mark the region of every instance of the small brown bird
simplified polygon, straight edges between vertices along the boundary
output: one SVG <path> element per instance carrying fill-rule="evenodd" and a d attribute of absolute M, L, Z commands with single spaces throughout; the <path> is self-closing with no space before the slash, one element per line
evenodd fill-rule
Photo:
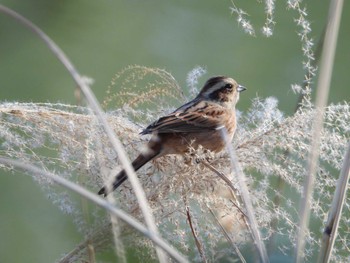
<path fill-rule="evenodd" d="M 170 114 L 162 117 L 150 125 L 140 133 L 141 135 L 148 134 L 153 134 L 148 144 L 148 152 L 140 154 L 132 163 L 135 172 L 152 159 L 169 154 L 185 154 L 190 146 L 196 149 L 200 145 L 209 150 L 215 152 L 221 151 L 225 146 L 225 140 L 222 136 L 221 129 L 225 128 L 231 142 L 236 129 L 236 121 L 235 106 L 239 99 L 239 93 L 247 89 L 240 85 L 232 78 L 221 76 L 215 76 L 207 81 L 196 98 L 180 107 Z M 123 183 L 127 178 L 126 172 L 123 169 L 116 177 L 110 189 L 113 191 Z M 102 187 L 98 194 L 106 196 L 108 187 Z"/>

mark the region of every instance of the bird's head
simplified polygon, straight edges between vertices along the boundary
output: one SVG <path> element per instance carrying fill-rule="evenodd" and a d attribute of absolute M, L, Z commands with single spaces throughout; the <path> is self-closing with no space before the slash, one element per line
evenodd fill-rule
<path fill-rule="evenodd" d="M 240 85 L 233 79 L 228 77 L 222 76 L 217 76 L 211 78 L 207 80 L 200 92 L 198 96 L 203 98 L 217 103 L 223 106 L 231 107 L 235 105 L 239 99 L 239 93 L 247 89 Z"/>

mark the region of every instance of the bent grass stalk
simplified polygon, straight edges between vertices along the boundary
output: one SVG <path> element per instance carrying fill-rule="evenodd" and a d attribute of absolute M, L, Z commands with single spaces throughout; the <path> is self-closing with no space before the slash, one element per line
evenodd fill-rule
<path fill-rule="evenodd" d="M 45 171 L 31 164 L 20 161 L 7 158 L 0 157 L 0 163 L 1 163 L 7 166 L 13 166 L 28 172 L 31 173 L 42 175 L 65 187 L 66 188 L 73 191 L 96 204 L 120 219 L 147 237 L 155 243 L 158 246 L 168 253 L 170 257 L 171 257 L 178 262 L 188 262 L 186 258 L 173 248 L 157 234 L 151 231 L 144 226 L 122 210 L 113 205 L 109 202 L 84 188 L 57 175 L 50 172 Z"/>

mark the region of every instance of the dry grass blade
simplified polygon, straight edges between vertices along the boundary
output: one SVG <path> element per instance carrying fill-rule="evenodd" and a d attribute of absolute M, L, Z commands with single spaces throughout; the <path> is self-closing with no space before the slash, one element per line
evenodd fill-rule
<path fill-rule="evenodd" d="M 310 153 L 308 157 L 308 162 L 307 175 L 304 182 L 303 193 L 303 197 L 300 203 L 300 219 L 299 228 L 297 236 L 296 257 L 296 262 L 302 262 L 304 257 L 305 237 L 306 229 L 309 221 L 310 211 L 310 206 L 314 184 L 314 178 L 317 171 L 319 154 L 320 152 L 321 133 L 323 128 L 323 120 L 328 97 L 336 47 L 338 31 L 340 23 L 343 0 L 333 0 L 331 3 L 329 13 L 329 20 L 325 34 L 324 47 L 322 53 L 316 99 L 316 114 L 313 122 L 312 131 L 312 139 Z"/>
<path fill-rule="evenodd" d="M 195 243 L 202 259 L 204 263 L 209 261 L 206 259 L 205 253 L 203 249 L 203 247 L 201 243 L 198 238 L 196 231 L 194 228 L 192 221 L 192 219 L 190 211 L 189 206 L 186 205 L 186 214 L 189 225 L 193 236 L 195 240 Z"/>
<path fill-rule="evenodd" d="M 338 227 L 347 192 L 349 177 L 350 179 L 350 142 L 349 144 L 345 156 L 342 169 L 337 184 L 331 207 L 325 229 L 323 234 L 322 243 L 322 248 L 321 246 L 318 262 L 321 263 L 328 263 L 332 252 L 337 234 Z"/>
<path fill-rule="evenodd" d="M 216 174 L 230 187 L 233 192 L 237 191 L 237 190 L 232 183 L 229 178 L 228 178 L 221 172 L 214 167 L 209 163 L 207 162 L 203 162 L 203 165 L 208 168 Z M 247 216 L 241 208 L 237 204 L 232 202 L 232 203 L 244 217 L 246 220 Z"/>
<path fill-rule="evenodd" d="M 230 143 L 226 143 L 226 147 L 229 154 L 232 169 L 234 173 L 238 178 L 239 189 L 246 212 L 247 218 L 251 232 L 253 237 L 254 243 L 256 246 L 260 256 L 261 262 L 269 262 L 265 246 L 261 238 L 254 212 L 253 206 L 251 201 L 249 192 L 247 186 L 245 182 L 245 177 L 237 159 L 237 157 L 232 145 Z M 222 133 L 222 137 L 226 140 L 224 141 L 229 142 L 227 132 L 225 129 L 221 129 Z"/>
<path fill-rule="evenodd" d="M 243 256 L 239 249 L 227 232 L 223 226 L 220 222 L 220 221 L 216 216 L 214 212 L 208 206 L 208 208 L 210 212 L 222 231 L 225 237 L 231 244 L 236 252 L 242 263 L 246 263 L 246 261 Z"/>
<path fill-rule="evenodd" d="M 115 250 L 118 258 L 118 262 L 125 263 L 127 262 L 126 258 L 124 245 L 121 238 L 120 233 L 121 232 L 120 227 L 119 221 L 117 217 L 111 214 L 111 222 L 113 235 L 114 241 Z M 107 195 L 107 199 L 111 204 L 115 205 L 115 200 L 113 196 L 109 195 L 108 197 Z"/>
<path fill-rule="evenodd" d="M 72 250 L 67 253 L 64 254 L 60 259 L 55 262 L 60 263 L 69 263 L 78 262 L 80 258 L 81 259 L 80 255 L 84 254 L 85 250 L 89 249 L 89 242 L 93 243 L 95 247 L 95 251 L 96 251 L 101 247 L 103 246 L 103 242 L 101 242 L 102 237 L 110 236 L 110 232 L 111 224 L 110 222 L 106 222 L 102 227 L 93 231 L 88 234 L 87 238 L 75 246 Z M 82 260 L 80 261 L 84 262 L 86 261 Z M 90 255 L 88 255 L 89 259 Z"/>
<path fill-rule="evenodd" d="M 78 185 L 71 182 L 65 179 L 50 172 L 47 172 L 37 167 L 30 164 L 8 158 L 4 158 L 0 157 L 0 163 L 1 163 L 7 166 L 14 166 L 28 172 L 42 175 L 65 187 L 66 188 L 71 190 L 91 201 L 97 205 L 103 208 L 129 225 L 135 229 L 140 232 L 151 240 L 158 246 L 168 253 L 173 259 L 179 262 L 188 262 L 185 258 L 163 240 L 156 234 L 146 228 L 132 217 L 121 210 L 112 205 L 107 201 L 101 198 L 95 194 Z"/>

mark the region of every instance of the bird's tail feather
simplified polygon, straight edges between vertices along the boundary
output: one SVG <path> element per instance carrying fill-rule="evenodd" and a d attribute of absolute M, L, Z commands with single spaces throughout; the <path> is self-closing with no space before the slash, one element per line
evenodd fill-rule
<path fill-rule="evenodd" d="M 132 165 L 135 171 L 136 171 L 146 164 L 148 162 L 154 158 L 159 154 L 159 151 L 154 151 L 150 150 L 147 154 L 140 154 L 132 163 Z M 126 179 L 127 181 L 127 175 L 124 169 L 115 177 L 113 184 L 113 185 L 109 191 L 108 192 L 108 187 L 105 186 L 100 189 L 98 193 L 99 195 L 103 195 L 106 196 L 111 192 L 118 188 Z"/>

